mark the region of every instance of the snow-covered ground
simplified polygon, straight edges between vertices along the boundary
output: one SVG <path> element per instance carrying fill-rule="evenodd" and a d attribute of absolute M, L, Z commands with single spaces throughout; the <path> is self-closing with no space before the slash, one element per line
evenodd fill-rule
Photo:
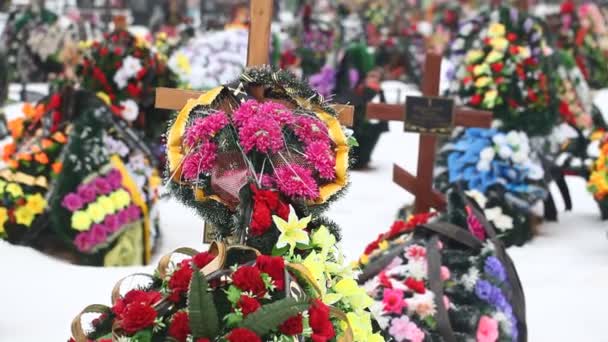
<path fill-rule="evenodd" d="M 560 223 L 541 225 L 539 236 L 523 248 L 511 248 L 510 252 L 519 271 L 526 293 L 530 341 L 606 341 L 605 326 L 606 320 L 605 309 L 608 305 L 608 243 L 605 235 L 608 224 L 600 222 L 594 202 L 584 189 L 584 181 L 570 178 L 575 208 L 574 212 L 562 214 Z M 0 284 L 0 341 L 64 341 L 69 337 L 71 319 L 86 305 L 94 303 L 109 304 L 111 290 L 116 281 L 126 275 L 137 272 L 151 272 L 154 266 L 123 268 L 97 268 L 74 266 L 45 256 L 31 249 L 12 246 L 0 240 L 0 254 L 2 269 Z M 393 123 L 390 132 L 382 137 L 370 171 L 352 173 L 352 185 L 347 195 L 335 204 L 328 215 L 341 225 L 344 237 L 342 245 L 349 258 L 355 259 L 367 243 L 389 227 L 399 206 L 412 201 L 412 197 L 391 182 L 392 164 L 395 160 L 412 172 L 416 169 L 417 136 L 403 133 L 401 124 Z M 202 221 L 186 208 L 173 201 L 168 201 L 162 206 L 163 242 L 159 256 L 181 246 L 190 246 L 202 250 L 201 237 Z"/>

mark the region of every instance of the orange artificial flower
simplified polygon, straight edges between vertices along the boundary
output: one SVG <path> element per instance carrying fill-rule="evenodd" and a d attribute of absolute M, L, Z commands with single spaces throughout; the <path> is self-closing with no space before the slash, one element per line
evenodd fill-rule
<path fill-rule="evenodd" d="M 6 162 L 9 167 L 9 168 L 13 169 L 17 169 L 19 165 L 19 164 L 16 160 L 12 159 Z"/>
<path fill-rule="evenodd" d="M 48 164 L 49 163 L 49 159 L 47 155 L 44 153 L 43 152 L 35 154 L 34 159 L 38 162 L 44 165 Z"/>
<path fill-rule="evenodd" d="M 13 139 L 18 139 L 23 135 L 24 127 L 24 119 L 22 118 L 18 118 L 10 121 L 7 124 L 9 130 Z"/>
<path fill-rule="evenodd" d="M 65 144 L 67 141 L 67 139 L 65 135 L 61 132 L 55 132 L 52 137 L 53 137 L 54 140 L 62 144 Z"/>
<path fill-rule="evenodd" d="M 63 166 L 61 162 L 56 162 L 51 165 L 52 170 L 55 174 L 59 174 L 61 171 Z"/>
<path fill-rule="evenodd" d="M 2 159 L 5 161 L 9 160 L 16 151 L 16 144 L 14 143 L 9 143 L 3 147 L 3 154 Z"/>
<path fill-rule="evenodd" d="M 32 155 L 28 153 L 27 153 L 22 152 L 17 154 L 17 158 L 18 160 L 31 161 L 32 159 Z"/>
<path fill-rule="evenodd" d="M 53 141 L 49 139 L 45 138 L 41 140 L 41 145 L 43 149 L 47 149 L 53 146 Z"/>
<path fill-rule="evenodd" d="M 32 145 L 31 151 L 34 153 L 40 153 L 42 151 L 40 147 L 36 145 L 34 145 L 33 147 Z"/>
<path fill-rule="evenodd" d="M 39 104 L 34 107 L 33 105 L 29 103 L 25 103 L 22 110 L 26 118 L 30 119 L 32 121 L 38 121 L 43 115 L 45 111 L 45 107 L 43 104 Z"/>

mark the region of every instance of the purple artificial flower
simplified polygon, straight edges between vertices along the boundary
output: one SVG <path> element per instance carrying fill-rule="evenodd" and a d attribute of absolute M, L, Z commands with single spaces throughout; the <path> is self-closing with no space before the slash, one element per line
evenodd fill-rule
<path fill-rule="evenodd" d="M 131 222 L 131 215 L 128 209 L 124 209 L 124 210 L 119 211 L 116 215 L 118 219 L 119 225 L 122 226 L 127 224 Z"/>
<path fill-rule="evenodd" d="M 207 116 L 195 119 L 193 124 L 186 129 L 184 142 L 188 147 L 193 147 L 202 141 L 205 141 L 211 138 L 227 125 L 229 124 L 228 118 L 223 111 L 218 111 Z"/>
<path fill-rule="evenodd" d="M 239 131 L 239 141 L 245 153 L 247 153 L 254 149 L 262 153 L 275 153 L 284 148 L 284 141 L 281 127 L 278 122 L 263 116 L 257 116 L 248 120 Z"/>
<path fill-rule="evenodd" d="M 100 244 L 106 241 L 108 233 L 108 228 L 105 226 L 100 224 L 96 224 L 91 227 L 89 238 L 90 237 L 93 246 Z"/>
<path fill-rule="evenodd" d="M 121 187 L 122 183 L 122 175 L 119 170 L 113 169 L 106 174 L 105 179 L 109 184 L 112 189 L 113 190 L 117 190 Z"/>
<path fill-rule="evenodd" d="M 82 198 L 75 193 L 69 193 L 63 198 L 62 202 L 62 206 L 72 212 L 74 212 L 81 209 L 82 208 L 84 204 Z"/>
<path fill-rule="evenodd" d="M 306 144 L 309 144 L 316 141 L 324 141 L 329 143 L 330 139 L 328 130 L 324 123 L 320 120 L 314 117 L 305 115 L 302 115 L 297 118 L 295 123 L 292 127 L 293 131 L 300 141 Z"/>
<path fill-rule="evenodd" d="M 127 208 L 129 211 L 130 217 L 130 221 L 133 222 L 139 220 L 141 217 L 141 211 L 140 207 L 134 204 L 133 204 Z"/>
<path fill-rule="evenodd" d="M 85 203 L 90 203 L 94 201 L 96 199 L 97 195 L 95 188 L 92 184 L 82 184 L 77 188 L 77 192 L 80 197 L 83 201 Z"/>
<path fill-rule="evenodd" d="M 316 74 L 310 75 L 309 82 L 312 88 L 316 90 L 320 94 L 324 97 L 329 97 L 332 93 L 334 89 L 336 80 L 335 70 L 331 67 L 326 65 Z"/>
<path fill-rule="evenodd" d="M 105 177 L 99 177 L 94 180 L 93 180 L 92 184 L 99 195 L 105 195 L 111 193 L 113 189 L 112 185 L 107 181 Z"/>
<path fill-rule="evenodd" d="M 291 198 L 299 198 L 309 200 L 316 199 L 319 195 L 319 188 L 312 175 L 311 171 L 297 164 L 288 164 L 278 167 L 275 171 L 276 184 L 281 192 Z"/>
<path fill-rule="evenodd" d="M 111 233 L 112 233 L 116 232 L 120 227 L 119 217 L 118 219 L 117 215 L 109 215 L 105 217 L 104 224 L 108 229 Z"/>
<path fill-rule="evenodd" d="M 475 288 L 475 293 L 479 299 L 488 302 L 491 296 L 493 291 L 493 287 L 488 281 L 479 279 L 476 283 Z"/>
<path fill-rule="evenodd" d="M 328 143 L 324 141 L 315 141 L 308 145 L 305 150 L 305 156 L 307 161 L 313 165 L 314 169 L 318 172 L 320 177 L 326 180 L 334 180 L 336 176 L 335 171 L 335 164 L 336 164 L 332 149 Z"/>
<path fill-rule="evenodd" d="M 185 158 L 182 169 L 182 174 L 185 180 L 196 180 L 201 173 L 208 172 L 212 169 L 215 164 L 217 153 L 217 146 L 214 142 L 207 141 L 202 144 L 199 149 L 188 154 Z"/>
<path fill-rule="evenodd" d="M 506 279 L 506 273 L 504 268 L 501 262 L 495 256 L 489 256 L 485 261 L 484 268 L 484 272 L 499 281 L 503 283 Z"/>
<path fill-rule="evenodd" d="M 358 70 L 355 68 L 350 68 L 348 73 L 349 81 L 350 88 L 354 88 L 357 84 L 358 83 L 360 78 Z"/>

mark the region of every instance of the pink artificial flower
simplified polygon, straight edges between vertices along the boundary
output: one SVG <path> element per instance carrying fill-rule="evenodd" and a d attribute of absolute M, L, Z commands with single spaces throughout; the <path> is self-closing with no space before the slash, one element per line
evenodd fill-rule
<path fill-rule="evenodd" d="M 477 338 L 477 342 L 494 342 L 498 340 L 499 336 L 498 326 L 498 322 L 494 319 L 488 316 L 482 316 L 479 322 L 476 336 Z"/>
<path fill-rule="evenodd" d="M 95 187 L 96 190 L 99 195 L 106 195 L 113 191 L 112 186 L 105 177 L 99 177 L 95 179 L 90 183 Z"/>
<path fill-rule="evenodd" d="M 112 190 L 117 190 L 121 187 L 122 183 L 122 175 L 119 170 L 113 169 L 107 173 L 105 177 L 107 182 L 109 183 L 112 188 Z"/>
<path fill-rule="evenodd" d="M 62 202 L 62 206 L 72 212 L 74 212 L 82 208 L 84 204 L 82 198 L 78 195 L 74 193 L 69 193 L 63 198 Z"/>
<path fill-rule="evenodd" d="M 194 151 L 187 155 L 183 163 L 182 172 L 184 179 L 189 180 L 196 180 L 201 173 L 211 171 L 215 163 L 217 152 L 217 146 L 214 142 L 207 141 L 202 144 L 197 151 Z"/>
<path fill-rule="evenodd" d="M 273 177 L 271 175 L 263 174 L 258 174 L 256 177 L 260 182 L 261 187 L 267 189 L 272 188 L 275 186 Z"/>
<path fill-rule="evenodd" d="M 270 117 L 282 125 L 291 124 L 295 123 L 296 119 L 292 111 L 283 104 L 271 101 L 267 101 L 258 106 L 258 113 Z"/>
<path fill-rule="evenodd" d="M 449 279 L 451 275 L 451 273 L 449 269 L 445 266 L 441 266 L 440 271 L 440 277 L 442 281 L 445 281 Z"/>
<path fill-rule="evenodd" d="M 119 221 L 118 215 L 108 215 L 104 220 L 104 224 L 108 229 L 110 233 L 116 232 L 118 230 L 121 225 Z"/>
<path fill-rule="evenodd" d="M 262 153 L 275 153 L 284 148 L 284 141 L 281 126 L 274 120 L 261 116 L 257 116 L 248 120 L 239 131 L 239 141 L 245 153 L 247 153 L 254 149 Z"/>
<path fill-rule="evenodd" d="M 485 235 L 485 229 L 481 222 L 477 219 L 473 213 L 471 208 L 467 206 L 466 208 L 467 214 L 467 222 L 469 230 L 475 237 L 482 241 L 485 241 L 486 236 Z"/>
<path fill-rule="evenodd" d="M 406 257 L 409 259 L 418 260 L 422 260 L 426 258 L 426 248 L 419 245 L 412 245 L 406 249 Z"/>
<path fill-rule="evenodd" d="M 289 164 L 278 167 L 275 171 L 275 177 L 278 188 L 284 194 L 293 198 L 299 198 L 311 200 L 319 197 L 319 188 L 310 171 L 310 170 L 296 164 Z"/>
<path fill-rule="evenodd" d="M 77 189 L 77 193 L 83 201 L 84 203 L 88 203 L 93 202 L 96 198 L 97 197 L 95 187 L 91 184 L 81 184 Z"/>
<path fill-rule="evenodd" d="M 232 115 L 233 122 L 237 128 L 241 128 L 252 118 L 257 117 L 258 110 L 261 104 L 255 100 L 248 100 L 243 103 L 236 109 Z"/>
<path fill-rule="evenodd" d="M 227 116 L 223 111 L 218 111 L 202 118 L 197 118 L 191 126 L 186 129 L 184 141 L 187 146 L 194 147 L 198 143 L 210 139 L 229 123 Z"/>
<path fill-rule="evenodd" d="M 98 245 L 106 241 L 108 233 L 108 228 L 105 226 L 101 224 L 96 224 L 91 227 L 89 237 L 92 241 L 93 246 Z"/>
<path fill-rule="evenodd" d="M 422 342 L 425 336 L 424 332 L 413 322 L 406 316 L 401 316 L 403 317 L 393 319 L 391 322 L 391 326 L 389 330 L 390 335 L 398 342 Z"/>
<path fill-rule="evenodd" d="M 330 144 L 330 139 L 328 130 L 324 123 L 319 119 L 311 116 L 305 115 L 300 115 L 292 126 L 295 134 L 299 140 L 306 144 L 309 144 L 316 141 L 324 141 Z"/>
<path fill-rule="evenodd" d="M 334 180 L 336 176 L 335 171 L 335 164 L 336 164 L 332 149 L 326 141 L 316 141 L 309 144 L 308 145 L 305 150 L 305 156 L 308 162 L 312 164 L 314 168 L 319 174 L 320 177 L 326 180 Z"/>
<path fill-rule="evenodd" d="M 389 313 L 402 314 L 403 308 L 405 304 L 403 298 L 405 293 L 401 290 L 395 289 L 385 288 L 383 294 L 383 305 L 384 303 L 383 311 Z"/>
<path fill-rule="evenodd" d="M 93 246 L 90 240 L 88 234 L 89 236 L 88 232 L 82 232 L 77 235 L 74 241 L 74 243 L 77 249 L 82 252 L 86 252 L 90 250 Z"/>
<path fill-rule="evenodd" d="M 131 222 L 139 220 L 141 217 L 142 212 L 140 207 L 134 204 L 132 204 L 132 205 L 128 207 Z"/>
<path fill-rule="evenodd" d="M 131 222 L 132 221 L 130 213 L 128 209 L 124 209 L 120 211 L 115 215 L 118 219 L 119 226 L 122 226 L 127 224 Z"/>

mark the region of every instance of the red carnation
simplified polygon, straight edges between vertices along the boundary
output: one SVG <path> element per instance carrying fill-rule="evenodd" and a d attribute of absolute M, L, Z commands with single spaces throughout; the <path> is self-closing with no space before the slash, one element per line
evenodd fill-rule
<path fill-rule="evenodd" d="M 367 255 L 371 254 L 372 252 L 378 248 L 380 240 L 383 239 L 383 234 L 380 234 L 377 239 L 367 245 L 364 251 L 364 254 Z"/>
<path fill-rule="evenodd" d="M 169 300 L 175 303 L 179 302 L 183 294 L 187 292 L 189 287 L 193 271 L 190 265 L 190 259 L 182 261 L 180 265 L 181 267 L 172 273 L 168 283 L 168 287 L 171 291 L 171 293 L 168 297 Z"/>
<path fill-rule="evenodd" d="M 186 342 L 188 336 L 191 332 L 189 324 L 189 318 L 188 313 L 184 311 L 181 311 L 174 314 L 170 323 L 168 330 L 168 335 L 175 339 L 179 342 Z"/>
<path fill-rule="evenodd" d="M 237 307 L 241 309 L 242 312 L 244 317 L 253 312 L 254 312 L 261 307 L 261 304 L 254 298 L 252 298 L 246 295 L 241 295 L 241 296 L 237 304 Z"/>
<path fill-rule="evenodd" d="M 255 202 L 254 204 L 252 216 L 250 226 L 250 231 L 251 235 L 256 236 L 260 236 L 266 233 L 271 226 L 272 222 L 272 214 L 269 208 L 265 203 L 261 202 Z"/>
<path fill-rule="evenodd" d="M 153 325 L 155 320 L 157 316 L 157 312 L 154 308 L 147 304 L 141 303 L 132 303 L 127 305 L 122 315 L 122 318 L 120 322 L 120 325 L 125 332 L 129 334 L 133 334 L 141 330 Z"/>
<path fill-rule="evenodd" d="M 196 254 L 192 259 L 193 263 L 195 264 L 197 268 L 201 269 L 207 265 L 212 261 L 214 260 L 216 256 L 215 255 L 208 252 L 203 252 Z"/>
<path fill-rule="evenodd" d="M 517 34 L 511 32 L 507 34 L 507 37 L 508 41 L 512 43 L 516 41 L 518 37 L 517 38 Z"/>
<path fill-rule="evenodd" d="M 238 288 L 243 291 L 249 291 L 253 293 L 257 297 L 262 297 L 265 295 L 266 291 L 264 283 L 261 277 L 261 274 L 258 268 L 251 266 L 242 266 L 232 275 L 233 284 Z"/>
<path fill-rule="evenodd" d="M 415 278 L 408 277 L 405 282 L 405 285 L 410 289 L 415 292 L 420 294 L 424 294 L 426 291 L 426 289 L 423 281 L 414 279 Z"/>
<path fill-rule="evenodd" d="M 284 290 L 285 284 L 284 261 L 282 257 L 278 256 L 273 257 L 264 255 L 259 255 L 256 260 L 256 266 L 260 271 L 269 275 L 272 279 L 276 288 L 280 291 Z"/>
<path fill-rule="evenodd" d="M 472 96 L 469 102 L 470 105 L 477 106 L 481 103 L 482 99 L 481 95 L 480 94 L 476 94 Z"/>
<path fill-rule="evenodd" d="M 227 341 L 232 342 L 262 342 L 262 340 L 253 332 L 245 328 L 234 328 L 226 337 Z"/>
<path fill-rule="evenodd" d="M 285 321 L 279 326 L 279 331 L 284 334 L 287 335 L 294 335 L 301 334 L 303 331 L 302 314 L 297 315 L 289 318 Z"/>
<path fill-rule="evenodd" d="M 124 297 L 117 299 L 113 306 L 111 310 L 116 316 L 120 317 L 128 305 L 134 303 L 142 303 L 148 305 L 152 305 L 161 300 L 162 296 L 159 292 L 153 291 L 148 292 L 141 290 L 130 290 Z"/>
<path fill-rule="evenodd" d="M 142 89 L 136 85 L 132 83 L 129 83 L 127 86 L 127 91 L 131 97 L 137 98 L 140 97 L 141 93 L 142 93 Z"/>
<path fill-rule="evenodd" d="M 329 312 L 329 308 L 324 303 L 317 299 L 315 299 L 312 305 L 309 309 L 309 324 L 313 331 L 312 337 L 313 341 L 328 341 L 332 339 L 335 335 L 334 328 L 330 320 Z"/>
<path fill-rule="evenodd" d="M 495 73 L 499 73 L 503 70 L 504 64 L 500 62 L 496 63 L 493 63 L 491 66 L 492 71 Z"/>

